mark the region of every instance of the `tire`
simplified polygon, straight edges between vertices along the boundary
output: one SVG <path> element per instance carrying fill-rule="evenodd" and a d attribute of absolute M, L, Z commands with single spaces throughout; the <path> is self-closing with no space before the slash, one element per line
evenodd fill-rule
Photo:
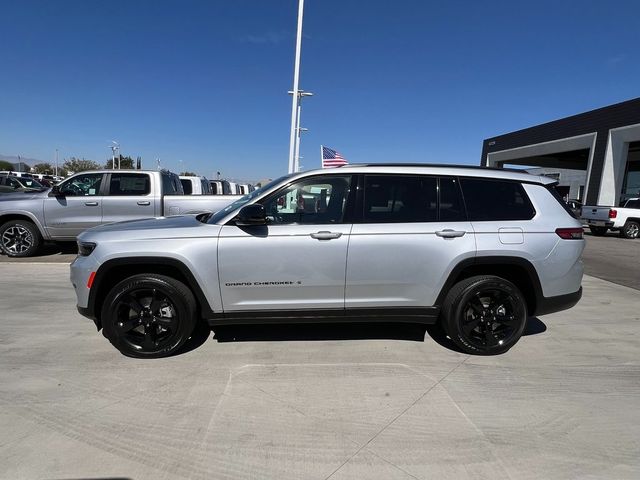
<path fill-rule="evenodd" d="M 636 221 L 628 220 L 624 225 L 621 230 L 621 234 L 624 238 L 631 239 L 637 239 L 640 235 L 640 223 Z"/>
<path fill-rule="evenodd" d="M 104 336 L 124 355 L 135 358 L 158 358 L 170 356 L 178 351 L 190 337 L 196 325 L 196 301 L 190 289 L 183 283 L 173 278 L 155 274 L 140 274 L 128 278 L 115 285 L 108 294 L 102 307 L 101 318 Z"/>
<path fill-rule="evenodd" d="M 442 308 L 441 325 L 449 337 L 463 352 L 478 355 L 492 355 L 504 353 L 517 343 L 525 328 L 527 319 L 527 310 L 526 301 L 519 289 L 512 283 L 502 278 L 494 276 L 475 276 L 463 280 L 454 285 L 446 297 Z"/>
<path fill-rule="evenodd" d="M 589 228 L 593 236 L 603 236 L 607 233 L 608 229 L 607 227 L 600 227 L 590 226 Z"/>
<path fill-rule="evenodd" d="M 4 254 L 10 257 L 29 257 L 36 254 L 42 242 L 42 238 L 38 229 L 33 223 L 27 220 L 11 220 L 3 224 L 0 228 L 0 248 Z"/>

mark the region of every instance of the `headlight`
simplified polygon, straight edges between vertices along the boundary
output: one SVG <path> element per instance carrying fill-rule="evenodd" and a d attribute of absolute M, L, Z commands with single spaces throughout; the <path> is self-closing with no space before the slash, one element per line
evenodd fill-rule
<path fill-rule="evenodd" d="M 96 247 L 96 243 L 88 242 L 83 242 L 77 241 L 78 247 L 78 256 L 89 256 L 93 251 Z"/>

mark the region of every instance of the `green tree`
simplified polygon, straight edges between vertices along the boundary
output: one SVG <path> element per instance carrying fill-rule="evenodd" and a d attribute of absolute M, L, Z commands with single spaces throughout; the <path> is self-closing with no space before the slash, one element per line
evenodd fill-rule
<path fill-rule="evenodd" d="M 40 163 L 33 166 L 33 169 L 35 173 L 42 174 L 52 174 L 54 173 L 54 169 L 50 163 L 46 162 L 44 163 Z"/>
<path fill-rule="evenodd" d="M 129 156 L 120 156 L 120 169 L 135 169 L 136 162 Z M 114 168 L 113 161 L 110 157 L 105 164 L 105 169 L 110 169 Z M 115 167 L 117 170 L 118 164 L 118 157 L 115 160 Z"/>
<path fill-rule="evenodd" d="M 0 170 L 6 170 L 10 171 L 14 170 L 13 164 L 7 161 L 1 160 L 0 161 Z"/>
<path fill-rule="evenodd" d="M 199 176 L 196 173 L 187 171 L 183 171 L 185 172 L 182 172 L 178 175 L 185 176 Z"/>
<path fill-rule="evenodd" d="M 101 168 L 100 164 L 91 160 L 81 159 L 75 157 L 71 157 L 63 163 L 63 170 L 67 173 L 76 173 L 89 170 L 96 170 Z"/>

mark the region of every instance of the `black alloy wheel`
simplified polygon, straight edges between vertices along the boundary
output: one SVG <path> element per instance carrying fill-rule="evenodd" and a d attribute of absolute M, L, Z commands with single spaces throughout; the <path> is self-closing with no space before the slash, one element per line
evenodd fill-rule
<path fill-rule="evenodd" d="M 174 354 L 183 346 L 193 331 L 196 323 L 195 312 L 195 299 L 187 286 L 173 278 L 155 274 L 135 275 L 124 280 L 114 287 L 108 295 L 102 309 L 102 322 L 105 335 L 118 350 L 125 355 L 137 358 L 159 358 Z"/>
<path fill-rule="evenodd" d="M 640 223 L 635 221 L 629 220 L 624 225 L 621 232 L 623 237 L 630 239 L 635 239 L 639 237 L 640 233 Z"/>
<path fill-rule="evenodd" d="M 34 255 L 38 249 L 41 242 L 40 234 L 35 225 L 31 222 L 20 220 L 13 220 L 3 224 L 0 228 L 0 245 L 2 252 L 11 257 L 26 257 Z"/>
<path fill-rule="evenodd" d="M 443 326 L 452 341 L 466 353 L 486 355 L 504 353 L 520 339 L 526 325 L 527 315 L 526 301 L 516 286 L 507 280 L 492 276 L 477 276 L 463 280 L 454 286 L 445 300 L 443 307 Z"/>

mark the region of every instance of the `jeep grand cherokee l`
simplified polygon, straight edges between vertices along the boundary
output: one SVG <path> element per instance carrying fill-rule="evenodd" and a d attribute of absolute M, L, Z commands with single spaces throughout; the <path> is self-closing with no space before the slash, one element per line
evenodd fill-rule
<path fill-rule="evenodd" d="M 180 349 L 200 321 L 211 326 L 238 323 L 325 321 L 405 321 L 439 325 L 465 353 L 496 354 L 507 351 L 519 340 L 528 318 L 572 307 L 581 297 L 583 228 L 553 192 L 553 179 L 508 170 L 449 166 L 371 164 L 305 172 L 283 177 L 245 196 L 215 214 L 161 218 L 111 224 L 90 229 L 79 236 L 79 255 L 71 266 L 71 280 L 76 290 L 79 312 L 92 319 L 112 344 L 124 354 L 135 357 L 165 357 Z"/>

